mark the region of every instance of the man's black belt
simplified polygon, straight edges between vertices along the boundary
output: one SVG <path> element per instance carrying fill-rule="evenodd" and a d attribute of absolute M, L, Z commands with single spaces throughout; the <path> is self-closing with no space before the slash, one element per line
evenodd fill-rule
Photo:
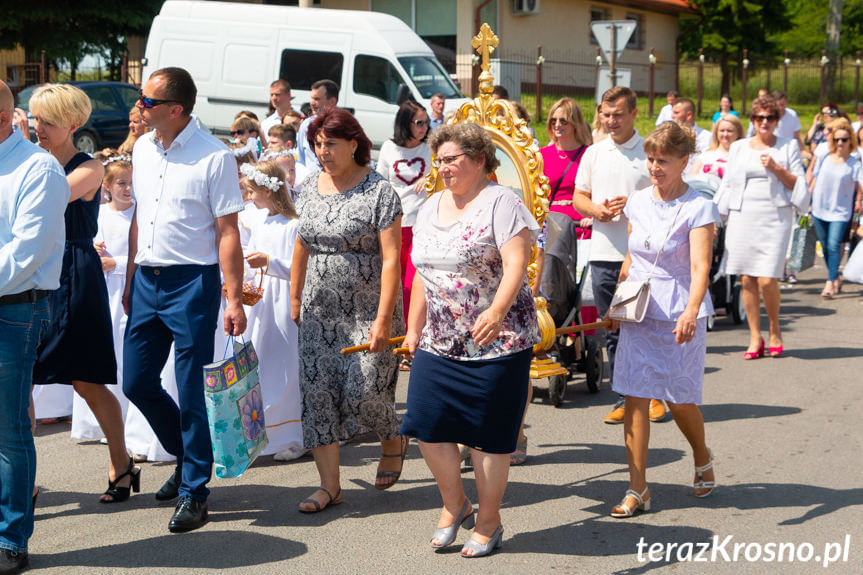
<path fill-rule="evenodd" d="M 42 290 L 32 289 L 20 293 L 0 296 L 0 305 L 12 305 L 26 303 L 34 303 L 47 296 L 51 293 L 49 290 Z"/>

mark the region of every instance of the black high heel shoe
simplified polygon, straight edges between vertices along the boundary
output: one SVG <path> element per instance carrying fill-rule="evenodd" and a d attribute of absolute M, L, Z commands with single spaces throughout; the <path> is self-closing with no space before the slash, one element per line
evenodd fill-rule
<path fill-rule="evenodd" d="M 108 488 L 104 494 L 110 496 L 111 500 L 100 499 L 100 503 L 117 503 L 125 501 L 128 499 L 132 490 L 137 494 L 140 490 L 141 468 L 135 468 L 133 459 L 129 457 L 129 466 L 127 470 L 116 478 L 113 482 L 109 480 Z M 117 485 L 125 476 L 130 476 L 130 486 L 126 487 L 120 487 Z"/>

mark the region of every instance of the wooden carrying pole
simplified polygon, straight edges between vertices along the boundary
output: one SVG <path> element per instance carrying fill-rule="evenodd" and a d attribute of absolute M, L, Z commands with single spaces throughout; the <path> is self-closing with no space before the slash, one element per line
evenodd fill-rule
<path fill-rule="evenodd" d="M 371 348 L 371 344 L 365 344 L 357 346 L 349 347 L 341 349 L 340 352 L 343 355 L 347 355 L 363 351 L 367 351 Z M 403 342 L 405 338 L 404 336 L 388 339 L 388 346 L 395 345 L 399 344 Z"/>
<path fill-rule="evenodd" d="M 570 334 L 593 329 L 604 328 L 610 328 L 613 320 L 607 319 L 602 321 L 585 324 L 561 327 L 555 330 L 555 335 L 559 335 Z M 403 355 L 409 353 L 409 349 L 402 347 L 394 349 L 393 353 L 397 355 Z"/>

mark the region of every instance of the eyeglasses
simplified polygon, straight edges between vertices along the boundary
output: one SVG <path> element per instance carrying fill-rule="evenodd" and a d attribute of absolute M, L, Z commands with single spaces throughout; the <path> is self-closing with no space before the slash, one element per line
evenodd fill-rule
<path fill-rule="evenodd" d="M 562 118 L 553 118 L 550 120 L 550 124 L 553 125 L 557 124 L 563 126 L 565 126 L 569 124 L 569 120 Z"/>
<path fill-rule="evenodd" d="M 837 116 L 839 111 L 831 109 L 823 112 L 821 113 L 824 115 L 833 116 Z"/>
<path fill-rule="evenodd" d="M 846 137 L 838 137 L 834 138 L 834 141 L 838 143 L 843 142 L 841 143 L 848 142 L 849 142 L 850 138 Z"/>
<path fill-rule="evenodd" d="M 426 126 L 430 124 L 430 120 L 412 120 L 412 124 L 415 126 L 419 127 Z"/>
<path fill-rule="evenodd" d="M 779 118 L 775 115 L 753 115 L 750 119 L 754 122 L 764 122 L 762 121 L 771 122 L 775 121 Z"/>
<path fill-rule="evenodd" d="M 151 109 L 159 105 L 171 102 L 176 103 L 176 100 L 164 99 L 155 99 L 144 96 L 142 90 L 139 90 L 139 99 L 144 109 Z"/>
<path fill-rule="evenodd" d="M 462 153 L 456 155 L 437 157 L 432 160 L 432 163 L 435 168 L 439 168 L 443 166 L 447 166 L 452 164 L 460 157 L 466 155 L 466 153 Z"/>
<path fill-rule="evenodd" d="M 240 130 L 236 130 L 229 132 L 232 137 L 245 135 L 248 131 L 244 129 L 238 129 Z"/>

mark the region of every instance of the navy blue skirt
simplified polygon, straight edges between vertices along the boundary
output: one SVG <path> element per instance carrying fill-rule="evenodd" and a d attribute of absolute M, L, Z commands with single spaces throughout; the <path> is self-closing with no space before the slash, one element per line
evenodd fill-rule
<path fill-rule="evenodd" d="M 407 408 L 400 433 L 428 443 L 460 443 L 487 453 L 507 454 L 515 451 L 520 426 L 526 404 L 532 348 L 491 360 L 452 360 L 418 349 L 412 364 L 407 400 Z"/>

